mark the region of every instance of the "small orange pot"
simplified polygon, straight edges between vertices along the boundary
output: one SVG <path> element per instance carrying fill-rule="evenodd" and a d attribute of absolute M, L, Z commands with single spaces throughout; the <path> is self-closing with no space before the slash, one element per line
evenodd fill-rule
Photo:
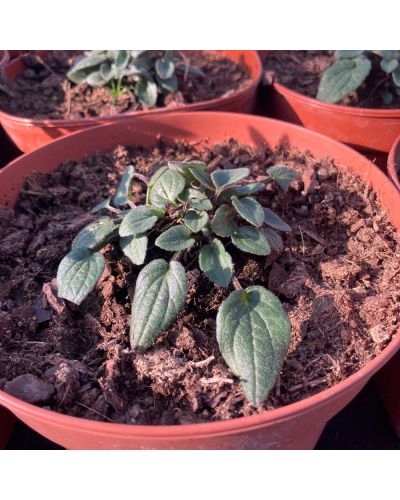
<path fill-rule="evenodd" d="M 49 439 L 67 448 L 78 449 L 313 449 L 326 423 L 355 397 L 374 374 L 384 366 L 400 348 L 400 331 L 380 354 L 351 376 L 332 387 L 301 401 L 261 414 L 230 420 L 189 425 L 161 426 L 128 425 L 100 422 L 68 416 L 26 403 L 0 391 L 0 402 L 28 425 Z M 16 201 L 25 178 L 35 170 L 45 173 L 53 172 L 63 161 L 82 158 L 95 152 L 108 151 L 120 144 L 131 145 L 154 146 L 160 136 L 168 142 L 183 140 L 196 144 L 206 140 L 211 144 L 221 142 L 233 138 L 243 144 L 274 147 L 285 137 L 296 148 L 310 151 L 316 157 L 325 157 L 327 153 L 346 169 L 360 175 L 374 189 L 395 227 L 400 230 L 400 194 L 386 176 L 373 164 L 354 150 L 331 139 L 291 124 L 261 117 L 242 114 L 204 112 L 200 113 L 182 113 L 129 119 L 108 125 L 89 129 L 55 141 L 29 154 L 19 157 L 0 172 L 0 205 L 12 206 Z"/>
<path fill-rule="evenodd" d="M 9 52 L 5 50 L 0 50 L 0 69 L 1 69 L 6 66 L 10 59 Z"/>
<path fill-rule="evenodd" d="M 256 51 L 215 50 L 210 52 L 218 53 L 227 57 L 236 62 L 241 62 L 248 68 L 251 78 L 251 84 L 229 95 L 206 101 L 184 105 L 179 108 L 170 109 L 164 108 L 157 108 L 125 113 L 112 116 L 75 119 L 33 119 L 19 117 L 0 111 L 0 122 L 6 132 L 20 150 L 24 152 L 30 152 L 48 143 L 57 138 L 79 130 L 83 130 L 95 126 L 129 119 L 133 116 L 140 116 L 171 113 L 172 112 L 205 110 L 226 111 L 248 113 L 254 110 L 257 96 L 257 90 L 262 74 L 261 62 Z M 21 73 L 24 67 L 22 58 L 17 58 L 6 66 L 4 71 L 6 78 L 15 79 L 17 75 Z"/>
<path fill-rule="evenodd" d="M 400 167 L 400 134 L 392 146 L 389 154 L 387 166 L 388 172 L 389 177 L 400 191 L 400 181 L 399 177 Z M 400 401 L 400 396 L 399 399 Z"/>
<path fill-rule="evenodd" d="M 388 153 L 395 139 L 400 133 L 400 109 L 378 109 L 360 108 L 326 103 L 291 90 L 278 83 L 274 83 L 272 87 L 271 100 L 271 116 L 294 123 L 300 124 L 309 129 L 318 132 L 363 151 L 377 151 L 383 153 Z"/>
<path fill-rule="evenodd" d="M 4 408 L 0 407 L 0 449 L 3 449 L 6 445 L 13 430 L 16 420 L 14 415 L 10 412 Z"/>

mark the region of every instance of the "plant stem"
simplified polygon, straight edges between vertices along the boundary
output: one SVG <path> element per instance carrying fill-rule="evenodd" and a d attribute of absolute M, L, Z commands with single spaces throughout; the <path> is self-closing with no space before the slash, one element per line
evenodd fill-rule
<path fill-rule="evenodd" d="M 241 290 L 243 289 L 241 285 L 236 276 L 233 276 L 232 279 L 232 283 L 235 289 L 237 290 Z"/>
<path fill-rule="evenodd" d="M 222 155 L 218 155 L 207 165 L 206 170 L 207 172 L 211 173 L 217 168 L 221 161 L 222 161 L 223 157 Z"/>
<path fill-rule="evenodd" d="M 175 253 L 174 252 L 173 258 L 172 256 L 171 261 L 179 261 L 182 256 L 184 252 L 183 251 L 179 251 Z"/>

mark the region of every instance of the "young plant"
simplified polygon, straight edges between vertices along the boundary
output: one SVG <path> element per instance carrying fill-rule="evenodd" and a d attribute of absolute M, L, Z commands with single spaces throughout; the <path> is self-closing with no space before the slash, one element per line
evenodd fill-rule
<path fill-rule="evenodd" d="M 208 165 L 199 161 L 172 161 L 162 167 L 149 179 L 135 172 L 131 165 L 127 168 L 111 204 L 111 199 L 104 200 L 93 209 L 92 214 L 107 209 L 111 214 L 99 218 L 80 231 L 73 242 L 72 249 L 60 263 L 57 275 L 59 296 L 79 305 L 94 288 L 105 268 L 105 259 L 100 250 L 114 240 L 132 264 L 139 266 L 145 263 L 150 234 L 158 248 L 173 254 L 169 262 L 161 258 L 150 261 L 139 273 L 133 298 L 130 340 L 132 348 L 139 351 L 149 349 L 155 341 L 175 319 L 185 303 L 187 292 L 186 270 L 180 261 L 196 263 L 208 279 L 222 287 L 236 288 L 222 303 L 217 316 L 216 334 L 221 352 L 232 372 L 239 377 L 249 401 L 255 405 L 265 400 L 276 381 L 290 342 L 290 323 L 277 297 L 262 286 L 256 285 L 243 289 L 234 274 L 233 260 L 226 248 L 232 245 L 244 252 L 266 257 L 273 249 L 281 249 L 283 245 L 279 232 L 291 232 L 290 226 L 271 210 L 261 205 L 252 195 L 264 189 L 265 183 L 247 181 L 250 172 L 248 168 L 220 169 L 215 167 L 222 158 L 218 158 Z M 284 166 L 269 167 L 267 180 L 287 192 L 290 182 L 298 175 L 291 169 Z M 135 177 L 147 184 L 146 205 L 135 206 L 131 199 L 131 187 Z"/>
<path fill-rule="evenodd" d="M 182 56 L 175 51 L 103 50 L 101 51 L 92 51 L 83 57 L 72 67 L 67 76 L 73 83 L 80 84 L 85 82 L 92 87 L 104 87 L 110 90 L 114 103 L 122 93 L 128 90 L 132 89 L 143 107 L 150 107 L 155 106 L 159 94 L 165 94 L 177 92 L 178 88 L 177 72 L 190 72 L 202 75 L 201 70 L 186 64 Z"/>
<path fill-rule="evenodd" d="M 317 95 L 317 99 L 331 103 L 337 103 L 361 86 L 368 76 L 372 69 L 376 69 L 382 73 L 382 78 L 378 84 L 373 90 L 374 92 L 381 85 L 385 85 L 385 90 L 383 94 L 383 100 L 384 104 L 389 105 L 393 100 L 395 93 L 400 95 L 400 51 L 394 50 L 366 51 L 361 50 L 359 51 L 344 50 L 335 52 L 335 61 L 324 73 L 320 82 Z"/>

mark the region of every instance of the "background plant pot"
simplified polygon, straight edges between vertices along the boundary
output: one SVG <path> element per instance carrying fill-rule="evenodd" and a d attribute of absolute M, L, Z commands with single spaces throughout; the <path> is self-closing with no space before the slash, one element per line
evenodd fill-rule
<path fill-rule="evenodd" d="M 7 407 L 32 428 L 51 440 L 68 448 L 82 448 L 179 449 L 309 449 L 313 448 L 327 421 L 349 403 L 359 392 L 375 372 L 385 365 L 400 347 L 400 336 L 398 333 L 389 345 L 374 359 L 353 375 L 331 388 L 297 403 L 258 415 L 225 421 L 176 426 L 133 426 L 92 421 L 67 416 L 46 410 L 18 400 L 0 390 L 0 403 Z M 383 173 L 364 157 L 346 146 L 331 139 L 287 123 L 255 116 L 226 113 L 203 112 L 199 113 L 178 113 L 160 116 L 133 118 L 121 122 L 94 128 L 60 139 L 14 161 L 0 172 L 0 205 L 12 206 L 17 199 L 24 180 L 32 171 L 53 172 L 62 161 L 80 158 L 98 151 L 107 151 L 120 144 L 131 145 L 154 146 L 159 135 L 169 142 L 179 139 L 195 143 L 206 140 L 211 144 L 233 138 L 244 144 L 274 147 L 284 137 L 295 147 L 309 150 L 317 157 L 329 155 L 353 172 L 361 175 L 377 193 L 395 226 L 400 229 L 400 194 Z"/>
<path fill-rule="evenodd" d="M 227 57 L 237 63 L 241 62 L 249 69 L 251 77 L 251 83 L 245 87 L 226 96 L 206 101 L 189 104 L 174 109 L 160 108 L 125 113 L 107 117 L 98 117 L 68 120 L 52 119 L 34 119 L 19 117 L 0 111 L 0 122 L 7 133 L 21 151 L 26 152 L 32 151 L 56 138 L 81 130 L 98 125 L 117 122 L 128 119 L 133 116 L 141 116 L 183 111 L 209 110 L 248 113 L 254 109 L 257 96 L 257 89 L 261 78 L 262 70 L 261 62 L 256 51 L 215 50 L 210 52 L 218 53 Z M 4 72 L 7 78 L 14 79 L 24 68 L 23 58 L 17 58 L 7 65 Z M 47 51 L 38 51 L 42 54 Z"/>
<path fill-rule="evenodd" d="M 7 443 L 10 436 L 13 430 L 16 420 L 14 415 L 3 407 L 0 407 L 0 450 L 4 448 Z"/>
<path fill-rule="evenodd" d="M 400 180 L 399 176 L 400 168 L 400 134 L 392 146 L 389 154 L 387 168 L 389 177 L 400 191 Z M 400 396 L 399 399 L 400 401 Z"/>
<path fill-rule="evenodd" d="M 0 50 L 0 69 L 1 69 L 5 66 L 6 66 L 10 59 L 10 56 L 8 51 L 4 50 Z"/>
<path fill-rule="evenodd" d="M 371 158 L 377 157 L 378 163 L 386 160 L 386 156 L 396 138 L 400 133 L 400 109 L 375 109 L 359 108 L 326 103 L 291 90 L 278 83 L 274 83 L 269 91 L 267 99 L 269 114 L 273 117 L 304 126 L 309 129 L 323 134 L 356 148 Z"/>

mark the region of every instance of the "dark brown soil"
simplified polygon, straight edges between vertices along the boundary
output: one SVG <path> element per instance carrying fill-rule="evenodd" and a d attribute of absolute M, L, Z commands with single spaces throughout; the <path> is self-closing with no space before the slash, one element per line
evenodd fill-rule
<path fill-rule="evenodd" d="M 334 51 L 297 51 L 270 51 L 262 57 L 265 74 L 265 80 L 269 84 L 274 80 L 289 88 L 307 96 L 316 97 L 320 79 L 325 70 L 334 62 Z M 400 108 L 400 96 L 393 92 L 394 100 L 389 106 L 383 103 L 383 94 L 386 88 L 391 91 L 391 76 L 384 80 L 385 74 L 379 69 L 378 57 L 373 63 L 373 67 L 370 74 L 362 86 L 350 95 L 338 103 L 343 105 L 367 108 Z"/>
<path fill-rule="evenodd" d="M 280 407 L 305 398 L 334 385 L 365 365 L 385 347 L 399 326 L 400 300 L 400 239 L 371 191 L 358 178 L 339 171 L 329 159 L 315 160 L 310 154 L 294 151 L 284 142 L 274 153 L 265 148 L 255 151 L 232 142 L 203 149 L 199 156 L 190 145 L 184 143 L 168 146 L 161 143 L 153 150 L 119 147 L 107 154 L 65 163 L 52 175 L 34 175 L 28 181 L 15 208 L 2 208 L 0 217 L 0 388 L 39 405 L 59 412 L 91 419 L 136 424 L 177 424 L 234 418 Z M 225 167 L 249 166 L 255 179 L 262 179 L 268 166 L 277 162 L 291 165 L 301 173 L 303 180 L 294 182 L 287 195 L 271 187 L 258 194 L 259 202 L 272 208 L 292 226 L 294 232 L 286 237 L 284 252 L 263 258 L 241 253 L 230 246 L 237 276 L 243 287 L 253 284 L 266 285 L 281 298 L 292 324 L 292 342 L 278 382 L 266 403 L 255 407 L 248 404 L 237 380 L 233 377 L 220 355 L 215 337 L 215 317 L 221 301 L 231 292 L 211 283 L 192 266 L 188 266 L 189 294 L 184 309 L 175 322 L 148 352 L 136 355 L 129 349 L 128 336 L 131 298 L 139 268 L 130 265 L 115 246 L 109 245 L 105 251 L 108 267 L 96 289 L 81 306 L 66 305 L 56 297 L 54 279 L 59 261 L 68 251 L 75 234 L 92 219 L 86 210 L 113 192 L 126 164 L 133 163 L 142 174 L 149 174 L 169 159 L 199 157 L 208 162 L 217 154 L 223 154 Z M 137 202 L 143 201 L 144 187 L 139 183 L 134 188 Z M 150 258 L 167 254 L 150 245 Z"/>
<path fill-rule="evenodd" d="M 107 116 L 141 110 L 142 106 L 131 90 L 124 92 L 113 105 L 111 92 L 105 88 L 92 88 L 86 84 L 74 85 L 65 76 L 76 57 L 67 51 L 50 51 L 47 55 L 41 58 L 33 54 L 24 57 L 26 69 L 14 82 L 8 84 L 8 89 L 14 97 L 0 91 L 0 109 L 14 115 L 32 118 L 70 119 L 99 116 Z M 205 76 L 177 74 L 180 88 L 177 93 L 158 98 L 157 107 L 166 107 L 171 108 L 191 103 L 204 101 L 228 95 L 250 83 L 250 74 L 246 67 L 227 58 L 205 51 L 187 51 L 185 56 L 189 63 L 201 69 Z"/>

